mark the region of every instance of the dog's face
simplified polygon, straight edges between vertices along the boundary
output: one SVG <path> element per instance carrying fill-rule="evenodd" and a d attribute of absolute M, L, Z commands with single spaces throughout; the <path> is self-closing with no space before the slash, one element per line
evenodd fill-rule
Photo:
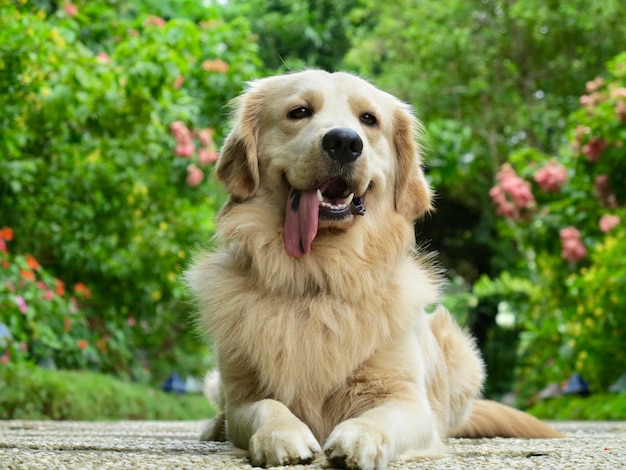
<path fill-rule="evenodd" d="M 308 254 L 316 237 L 349 229 L 370 211 L 396 211 L 412 221 L 430 208 L 430 191 L 424 180 L 416 140 L 418 123 L 403 103 L 351 74 L 306 71 L 255 81 L 236 102 L 234 127 L 225 142 L 217 168 L 218 178 L 226 184 L 233 204 L 242 203 L 253 198 L 263 198 L 284 213 L 283 237 L 285 249 L 290 256 L 299 257 Z"/>

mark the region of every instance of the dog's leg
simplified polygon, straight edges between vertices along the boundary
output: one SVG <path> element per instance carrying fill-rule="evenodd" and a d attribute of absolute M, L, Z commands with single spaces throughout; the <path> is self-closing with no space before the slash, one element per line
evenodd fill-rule
<path fill-rule="evenodd" d="M 228 440 L 225 417 L 224 413 L 221 413 L 209 421 L 208 420 L 204 426 L 199 441 L 219 441 L 224 442 Z"/>
<path fill-rule="evenodd" d="M 310 462 L 320 451 L 320 446 L 310 429 L 293 414 L 289 410 L 286 406 L 275 400 L 266 399 L 256 402 L 227 407 L 227 416 L 229 436 L 234 444 L 249 451 L 253 466 L 271 466 L 302 463 Z"/>
<path fill-rule="evenodd" d="M 389 462 L 397 459 L 405 452 L 411 450 L 421 450 L 420 456 L 429 457 L 441 456 L 444 448 L 435 426 L 435 418 L 427 403 L 398 401 L 386 402 L 356 417 L 345 421 L 337 426 L 330 435 L 325 445 L 324 450 L 333 467 L 364 470 L 385 468 Z"/>

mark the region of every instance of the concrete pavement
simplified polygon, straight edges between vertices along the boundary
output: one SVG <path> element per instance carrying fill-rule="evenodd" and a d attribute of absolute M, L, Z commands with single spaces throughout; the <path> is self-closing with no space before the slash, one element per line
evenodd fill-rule
<path fill-rule="evenodd" d="M 243 452 L 227 444 L 198 442 L 201 421 L 179 422 L 139 421 L 109 422 L 17 421 L 0 421 L 0 469 L 221 469 L 252 468 Z M 567 469 L 626 469 L 626 421 L 613 422 L 556 422 L 555 427 L 569 435 L 565 438 L 552 440 L 494 439 L 450 439 L 448 456 L 432 461 L 407 461 L 393 464 L 390 469 Z M 284 469 L 324 469 L 326 462 L 320 457 L 309 466 L 278 467 Z"/>

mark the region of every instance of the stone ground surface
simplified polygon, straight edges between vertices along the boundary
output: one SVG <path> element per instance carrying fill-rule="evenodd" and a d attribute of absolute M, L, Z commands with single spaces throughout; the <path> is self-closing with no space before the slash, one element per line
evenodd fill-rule
<path fill-rule="evenodd" d="M 252 468 L 243 452 L 227 444 L 211 442 L 198 442 L 201 421 L 181 422 L 137 421 L 113 422 L 12 421 L 0 421 L 0 469 L 221 469 Z M 389 469 L 580 469 L 626 469 L 626 421 L 611 422 L 556 422 L 555 427 L 568 434 L 566 438 L 550 440 L 500 439 L 450 439 L 448 455 L 438 460 L 406 461 L 392 464 Z M 326 460 L 319 458 L 308 466 L 278 467 L 284 469 L 326 469 Z"/>

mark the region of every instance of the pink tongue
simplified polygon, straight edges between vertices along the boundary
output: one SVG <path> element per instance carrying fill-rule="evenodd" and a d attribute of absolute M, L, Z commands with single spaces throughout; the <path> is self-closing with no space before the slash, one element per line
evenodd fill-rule
<path fill-rule="evenodd" d="M 319 203 L 316 190 L 300 191 L 291 189 L 287 202 L 284 230 L 284 243 L 285 249 L 290 256 L 297 258 L 309 253 L 311 244 L 317 234 L 319 210 Z"/>

